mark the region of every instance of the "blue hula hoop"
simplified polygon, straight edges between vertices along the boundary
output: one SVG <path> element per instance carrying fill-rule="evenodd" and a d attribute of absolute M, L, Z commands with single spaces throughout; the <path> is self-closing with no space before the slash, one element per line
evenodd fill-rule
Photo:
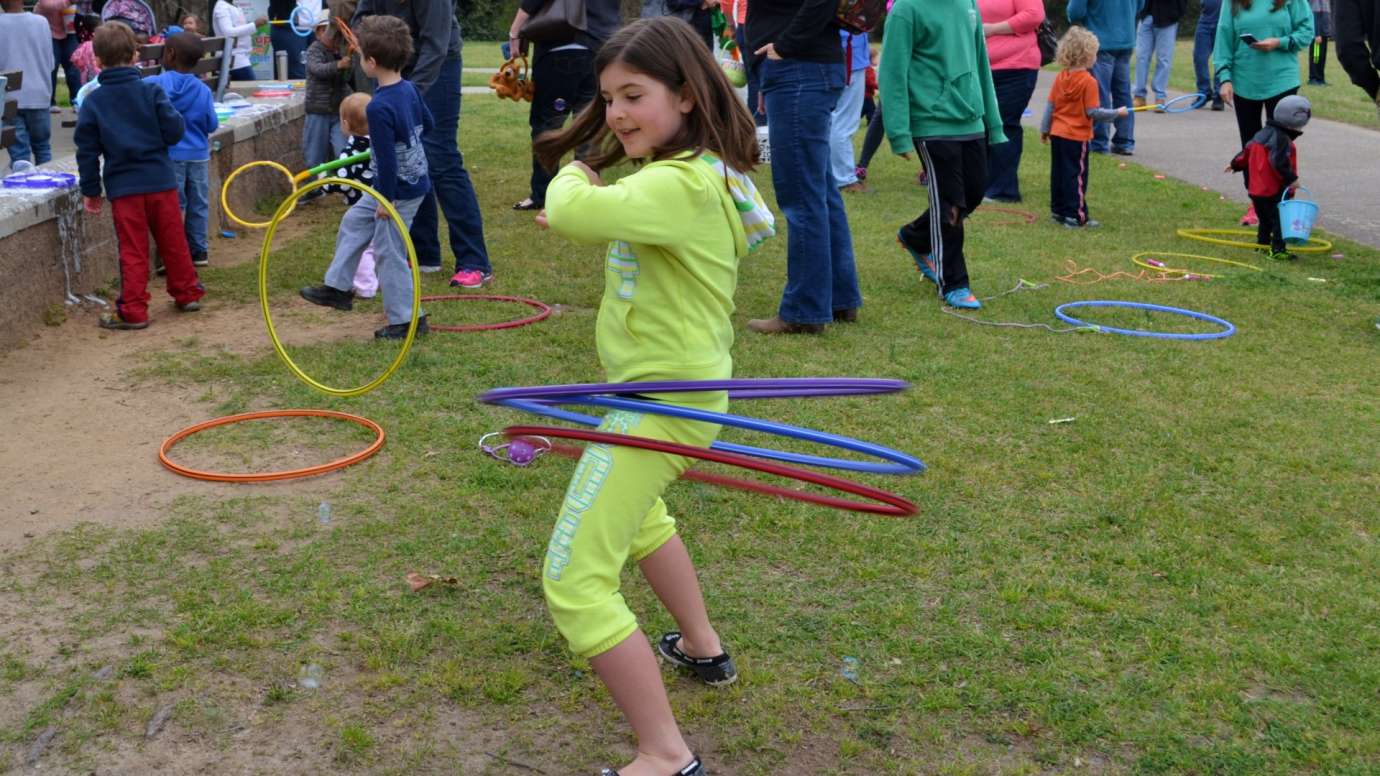
<path fill-rule="evenodd" d="M 1207 96 L 1201 93 L 1186 94 L 1169 100 L 1160 106 L 1165 113 L 1182 113 L 1194 111 L 1201 105 L 1207 102 Z M 1189 101 L 1187 105 L 1183 107 L 1173 107 L 1185 102 Z"/>
<path fill-rule="evenodd" d="M 298 26 L 296 21 L 298 14 L 307 11 L 301 6 L 295 6 L 293 10 L 287 18 L 289 28 L 300 37 L 308 37 L 314 34 L 315 20 L 314 16 L 311 20 L 311 26 L 304 29 Z"/>
<path fill-rule="evenodd" d="M 886 447 L 835 434 L 732 414 L 708 411 L 641 398 L 630 398 L 627 394 L 728 391 L 730 398 L 745 399 L 890 393 L 906 387 L 903 381 L 836 379 L 799 379 L 795 380 L 746 380 L 653 382 L 613 384 L 592 384 L 499 389 L 480 396 L 481 401 L 581 425 L 598 426 L 602 418 L 561 409 L 557 405 L 575 404 L 663 415 L 769 433 L 871 456 L 884 462 L 862 461 L 805 454 L 724 442 L 713 442 L 711 449 L 790 463 L 877 474 L 914 474 L 927 469 L 919 459 Z"/>
<path fill-rule="evenodd" d="M 1177 307 L 1127 301 L 1105 300 L 1087 300 L 1065 303 L 1055 308 L 1055 315 L 1063 321 L 1072 325 L 1088 327 L 1103 332 L 1162 339 L 1197 340 L 1209 340 L 1230 337 L 1236 332 L 1236 327 L 1230 322 L 1218 317 Z M 1091 324 L 1065 313 L 1066 309 L 1077 307 L 1118 307 L 1170 313 L 1208 322 L 1221 327 L 1223 331 L 1199 333 L 1158 332 L 1135 329 L 1128 329 Z"/>

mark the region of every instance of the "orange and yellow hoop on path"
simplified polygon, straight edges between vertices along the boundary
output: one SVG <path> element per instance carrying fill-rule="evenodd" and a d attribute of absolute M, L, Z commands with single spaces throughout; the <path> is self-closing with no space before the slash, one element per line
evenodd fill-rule
<path fill-rule="evenodd" d="M 382 427 L 372 420 L 343 412 L 315 409 L 290 409 L 253 412 L 218 418 L 193 425 L 171 435 L 160 446 L 158 456 L 161 463 L 171 471 L 186 477 L 207 481 L 248 483 L 277 481 L 307 477 L 334 471 L 365 460 L 378 452 L 384 444 L 386 435 Z M 375 433 L 375 438 L 366 448 L 356 453 L 316 466 L 260 473 L 227 473 L 198 470 L 175 463 L 169 458 L 168 453 L 178 442 L 195 433 L 212 428 L 247 421 L 287 417 L 324 417 L 355 423 Z"/>

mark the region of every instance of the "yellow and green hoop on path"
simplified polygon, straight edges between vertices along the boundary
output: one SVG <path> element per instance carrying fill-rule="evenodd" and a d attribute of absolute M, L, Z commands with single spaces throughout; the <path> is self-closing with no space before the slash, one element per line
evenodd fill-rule
<path fill-rule="evenodd" d="M 1258 235 L 1255 230 L 1241 229 L 1179 228 L 1175 231 L 1178 236 L 1212 244 L 1245 249 L 1269 249 L 1271 246 L 1255 243 L 1254 238 Z M 1311 237 L 1306 245 L 1289 247 L 1292 253 L 1322 253 L 1332 250 L 1333 244 L 1329 241 Z M 1249 241 L 1224 239 L 1213 235 L 1232 236 L 1244 236 L 1252 239 Z"/>
<path fill-rule="evenodd" d="M 406 223 L 391 203 L 371 187 L 353 180 L 338 178 L 326 178 L 311 183 L 293 192 L 280 206 L 269 222 L 259 259 L 258 287 L 262 311 L 269 335 L 276 353 L 296 377 L 321 392 L 340 397 L 353 397 L 369 392 L 383 383 L 399 369 L 408 354 L 415 338 L 421 304 L 420 278 L 416 253 Z M 291 359 L 276 331 L 269 306 L 268 289 L 268 273 L 270 249 L 277 227 L 295 207 L 298 200 L 305 194 L 328 184 L 334 184 L 356 189 L 372 197 L 383 206 L 399 231 L 405 244 L 413 281 L 412 298 L 412 315 L 405 338 L 395 358 L 384 372 L 365 384 L 351 388 L 332 387 L 310 377 Z"/>

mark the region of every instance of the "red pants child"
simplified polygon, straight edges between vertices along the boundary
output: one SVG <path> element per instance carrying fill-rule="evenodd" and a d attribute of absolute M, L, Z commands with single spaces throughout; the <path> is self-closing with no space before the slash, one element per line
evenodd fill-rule
<path fill-rule="evenodd" d="M 119 249 L 121 293 L 116 303 L 117 312 L 124 321 L 134 324 L 147 321 L 150 296 L 147 287 L 151 266 L 148 237 L 151 230 L 166 269 L 167 292 L 179 306 L 199 300 L 205 293 L 192 262 L 186 240 L 177 190 L 170 189 L 162 192 L 124 196 L 112 199 L 111 203 Z"/>

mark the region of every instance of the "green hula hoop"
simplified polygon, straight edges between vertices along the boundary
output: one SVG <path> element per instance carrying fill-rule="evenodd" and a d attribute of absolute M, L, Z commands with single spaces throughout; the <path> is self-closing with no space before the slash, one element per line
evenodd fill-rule
<path fill-rule="evenodd" d="M 281 203 L 268 225 L 259 259 L 258 285 L 262 312 L 275 352 L 297 379 L 326 394 L 343 397 L 357 396 L 375 389 L 395 373 L 401 366 L 412 346 L 418 324 L 421 304 L 420 279 L 415 249 L 405 222 L 392 204 L 373 188 L 353 180 L 338 178 L 326 178 L 314 182 L 295 191 Z M 290 357 L 276 331 L 269 306 L 267 283 L 270 251 L 272 240 L 278 226 L 304 194 L 330 184 L 341 185 L 356 189 L 372 197 L 384 207 L 402 235 L 409 259 L 413 282 L 412 297 L 412 315 L 405 339 L 392 363 L 379 375 L 365 384 L 351 388 L 339 388 L 324 384 L 307 375 Z"/>

